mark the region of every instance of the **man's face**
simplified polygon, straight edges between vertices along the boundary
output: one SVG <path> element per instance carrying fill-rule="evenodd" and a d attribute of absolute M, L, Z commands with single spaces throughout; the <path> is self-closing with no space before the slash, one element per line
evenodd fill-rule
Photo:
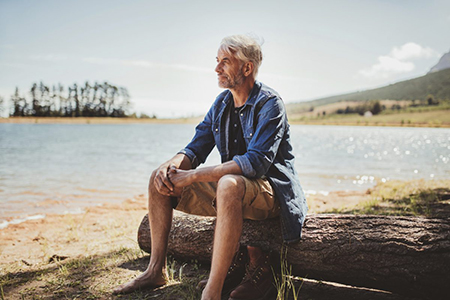
<path fill-rule="evenodd" d="M 242 70 L 243 64 L 237 59 L 233 56 L 219 49 L 217 57 L 217 65 L 215 70 L 218 75 L 218 83 L 219 87 L 224 88 L 233 89 L 240 85 L 244 82 L 245 77 Z"/>

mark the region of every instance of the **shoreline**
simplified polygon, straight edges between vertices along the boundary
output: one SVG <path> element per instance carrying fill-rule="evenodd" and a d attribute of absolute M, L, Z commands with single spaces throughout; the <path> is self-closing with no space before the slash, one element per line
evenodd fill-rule
<path fill-rule="evenodd" d="M 424 123 L 402 124 L 401 122 L 391 123 L 367 122 L 369 123 L 347 122 L 338 122 L 330 121 L 326 122 L 316 121 L 318 122 L 311 121 L 307 122 L 301 121 L 288 121 L 292 125 L 299 125 L 322 126 L 345 126 L 376 127 L 394 127 L 417 128 L 450 128 L 450 124 L 430 124 Z"/>
<path fill-rule="evenodd" d="M 0 217 L 0 232 L 12 226 L 22 224 L 31 221 L 45 219 L 48 217 L 71 215 L 73 216 L 86 214 L 97 207 L 114 207 L 123 203 L 139 201 L 146 197 L 142 194 L 141 195 L 135 196 L 123 201 L 105 202 L 93 202 L 89 205 L 73 206 L 71 211 L 67 210 L 56 211 L 49 206 L 45 207 L 49 210 L 45 210 L 27 213 L 27 207 L 21 207 L 22 211 L 16 210 L 14 215 L 6 215 Z M 353 190 L 316 191 L 311 190 L 305 191 L 306 199 L 313 199 L 312 208 L 313 212 L 321 211 L 325 206 L 329 206 L 329 208 L 334 209 L 341 207 L 345 204 L 357 204 L 356 198 L 361 197 L 365 194 L 367 189 L 357 189 Z M 342 199 L 340 199 L 345 197 L 348 201 L 348 203 L 343 203 Z M 70 204 L 76 204 L 76 201 L 71 201 Z M 334 204 L 329 200 L 334 198 Z M 39 203 L 29 204 L 32 205 L 39 205 Z"/>
<path fill-rule="evenodd" d="M 181 118 L 167 119 L 149 119 L 127 118 L 115 118 L 107 117 L 103 118 L 99 117 L 75 117 L 71 118 L 59 117 L 15 117 L 11 118 L 0 118 L 0 124 L 94 124 L 110 125 L 141 124 L 198 124 L 204 117 Z M 295 120 L 289 120 L 290 125 L 302 125 L 325 126 L 361 126 L 384 127 L 438 128 L 450 128 L 450 123 L 402 123 L 401 121 L 397 122 L 384 122 L 372 121 L 369 119 L 364 122 L 340 121 L 323 119 L 325 120 L 317 120 L 301 121 L 293 119 Z"/>
<path fill-rule="evenodd" d="M 11 118 L 0 118 L 0 123 L 8 124 L 103 124 L 107 125 L 109 124 L 113 125 L 122 124 L 193 124 L 197 123 L 201 121 L 202 117 L 187 118 L 169 119 L 149 119 L 127 118 L 118 118 L 104 117 L 106 118 L 98 117 L 75 117 L 71 118 L 59 117 L 15 117 Z"/>

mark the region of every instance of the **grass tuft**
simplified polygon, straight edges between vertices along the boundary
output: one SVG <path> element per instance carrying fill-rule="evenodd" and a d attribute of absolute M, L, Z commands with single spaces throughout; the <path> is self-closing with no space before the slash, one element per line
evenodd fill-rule
<path fill-rule="evenodd" d="M 356 206 L 350 209 L 334 209 L 326 212 L 336 213 L 359 214 L 391 215 L 400 216 L 412 216 L 441 217 L 445 217 L 450 215 L 450 180 L 434 180 L 430 181 L 420 180 L 404 181 L 394 180 L 379 184 L 369 191 L 371 199 Z"/>
<path fill-rule="evenodd" d="M 287 259 L 286 260 L 288 248 L 283 245 L 280 255 L 280 262 L 281 266 L 280 270 L 281 272 L 280 276 L 275 276 L 275 284 L 277 291 L 277 300 L 289 299 L 292 292 L 292 299 L 297 300 L 301 288 L 303 284 L 303 280 L 301 284 L 297 289 L 294 281 L 294 277 L 292 275 L 292 266 L 288 264 Z"/>

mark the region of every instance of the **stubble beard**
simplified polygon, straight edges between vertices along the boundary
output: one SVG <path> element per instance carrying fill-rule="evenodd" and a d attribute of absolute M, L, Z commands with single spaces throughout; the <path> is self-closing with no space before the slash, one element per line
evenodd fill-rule
<path fill-rule="evenodd" d="M 223 80 L 220 80 L 219 78 L 218 84 L 220 88 L 229 89 L 233 89 L 243 84 L 245 79 L 243 72 L 240 70 L 238 74 L 234 77 L 224 76 L 227 78 Z"/>

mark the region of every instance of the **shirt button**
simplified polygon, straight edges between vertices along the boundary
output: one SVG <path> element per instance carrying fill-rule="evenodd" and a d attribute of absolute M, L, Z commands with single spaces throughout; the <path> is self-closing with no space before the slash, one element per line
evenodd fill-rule
<path fill-rule="evenodd" d="M 235 138 L 234 143 L 237 143 L 237 139 L 236 140 Z"/>
<path fill-rule="evenodd" d="M 250 133 L 250 136 L 252 136 L 252 133 Z"/>
<path fill-rule="evenodd" d="M 237 124 L 234 124 L 234 127 L 237 127 Z"/>
<path fill-rule="evenodd" d="M 218 132 L 218 128 L 216 128 L 215 131 Z"/>
<path fill-rule="evenodd" d="M 238 111 L 236 110 L 233 112 L 238 113 Z"/>
<path fill-rule="evenodd" d="M 243 116 L 243 113 L 241 113 L 241 116 Z"/>

